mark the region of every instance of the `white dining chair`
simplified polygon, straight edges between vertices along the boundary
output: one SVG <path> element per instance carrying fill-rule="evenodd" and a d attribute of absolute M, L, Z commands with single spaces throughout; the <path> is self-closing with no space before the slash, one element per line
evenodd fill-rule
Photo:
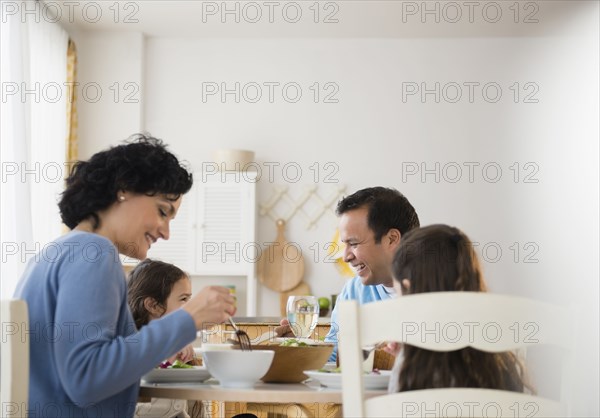
<path fill-rule="evenodd" d="M 0 374 L 0 417 L 26 417 L 28 408 L 29 364 L 29 352 L 28 313 L 26 301 L 20 300 L 1 300 L 1 309 Z"/>
<path fill-rule="evenodd" d="M 343 411 L 345 417 L 450 416 L 530 416 L 547 417 L 568 415 L 566 396 L 568 385 L 569 355 L 572 342 L 569 314 L 565 308 L 526 298 L 478 292 L 435 292 L 402 296 L 398 298 L 359 306 L 356 301 L 339 301 L 340 334 L 339 345 L 342 373 Z M 363 359 L 362 348 L 381 341 L 397 341 L 433 351 L 453 351 L 469 346 L 487 352 L 499 352 L 526 348 L 535 345 L 548 345 L 561 347 L 565 355 L 561 378 L 561 400 L 557 401 L 527 394 L 507 391 L 475 388 L 448 388 L 407 391 L 365 399 L 361 364 Z"/>

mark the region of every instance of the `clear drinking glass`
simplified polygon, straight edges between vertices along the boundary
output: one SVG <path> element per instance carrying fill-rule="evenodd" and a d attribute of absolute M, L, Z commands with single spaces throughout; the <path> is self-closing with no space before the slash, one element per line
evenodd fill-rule
<path fill-rule="evenodd" d="M 319 305 L 316 296 L 289 296 L 287 303 L 287 318 L 290 324 L 292 331 L 297 338 L 308 338 L 316 327 L 319 315 Z"/>

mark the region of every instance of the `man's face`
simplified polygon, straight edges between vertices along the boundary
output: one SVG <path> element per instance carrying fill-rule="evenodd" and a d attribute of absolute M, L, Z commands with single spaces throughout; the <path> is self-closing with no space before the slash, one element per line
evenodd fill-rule
<path fill-rule="evenodd" d="M 391 287 L 393 283 L 391 268 L 393 257 L 399 243 L 400 238 L 398 230 L 391 230 L 383 236 L 380 242 L 376 244 L 374 233 L 368 226 L 368 207 L 362 207 L 343 213 L 340 218 L 339 227 L 341 240 L 345 244 L 344 255 L 344 260 L 352 266 L 365 285 L 383 284 Z"/>

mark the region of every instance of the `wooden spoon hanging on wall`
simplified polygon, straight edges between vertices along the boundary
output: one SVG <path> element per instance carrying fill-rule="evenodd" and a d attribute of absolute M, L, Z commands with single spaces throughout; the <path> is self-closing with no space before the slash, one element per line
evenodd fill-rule
<path fill-rule="evenodd" d="M 296 244 L 290 244 L 284 237 L 285 221 L 281 219 L 276 220 L 277 233 L 277 237 L 273 244 L 266 247 L 261 254 L 258 261 L 257 271 L 257 275 L 260 281 L 267 287 L 278 292 L 284 292 L 292 289 L 298 285 L 301 281 L 304 273 L 304 262 L 300 247 Z"/>

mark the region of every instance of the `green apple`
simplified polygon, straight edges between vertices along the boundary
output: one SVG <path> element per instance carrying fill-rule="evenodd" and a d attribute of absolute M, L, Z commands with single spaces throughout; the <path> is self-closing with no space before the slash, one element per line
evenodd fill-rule
<path fill-rule="evenodd" d="M 320 310 L 329 309 L 330 305 L 330 301 L 328 298 L 324 297 L 320 297 L 318 300 Z"/>

